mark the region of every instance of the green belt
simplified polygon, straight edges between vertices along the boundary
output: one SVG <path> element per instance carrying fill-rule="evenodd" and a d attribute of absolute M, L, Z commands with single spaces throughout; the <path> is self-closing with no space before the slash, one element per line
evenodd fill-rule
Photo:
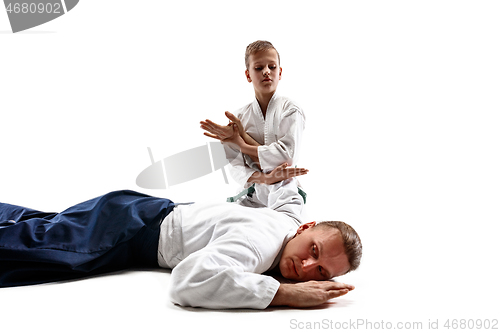
<path fill-rule="evenodd" d="M 255 191 L 255 183 L 249 187 L 240 192 L 238 195 L 231 197 L 227 198 L 227 202 L 235 202 L 241 198 L 242 196 L 246 195 L 250 197 L 252 197 L 252 196 Z M 298 192 L 302 197 L 305 205 L 306 201 L 307 193 L 300 188 L 298 186 Z"/>

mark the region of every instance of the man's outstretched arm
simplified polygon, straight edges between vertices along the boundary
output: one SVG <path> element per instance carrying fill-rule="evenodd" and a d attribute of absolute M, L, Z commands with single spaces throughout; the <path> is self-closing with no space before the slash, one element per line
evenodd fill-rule
<path fill-rule="evenodd" d="M 300 308 L 316 306 L 324 303 L 331 299 L 347 294 L 350 291 L 354 289 L 354 286 L 343 283 L 331 281 L 307 281 L 309 282 L 304 282 L 292 284 L 281 283 L 279 288 L 269 306 L 287 306 Z"/>

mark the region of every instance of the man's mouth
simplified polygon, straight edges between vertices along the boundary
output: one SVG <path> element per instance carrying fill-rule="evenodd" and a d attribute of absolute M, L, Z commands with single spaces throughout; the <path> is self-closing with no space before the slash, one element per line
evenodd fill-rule
<path fill-rule="evenodd" d="M 297 276 L 298 278 L 299 276 L 295 263 L 295 262 L 296 261 L 292 260 L 292 266 L 294 271 Z"/>

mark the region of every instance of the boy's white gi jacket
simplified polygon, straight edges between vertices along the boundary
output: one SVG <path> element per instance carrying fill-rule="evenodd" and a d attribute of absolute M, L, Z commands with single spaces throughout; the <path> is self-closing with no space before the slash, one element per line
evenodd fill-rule
<path fill-rule="evenodd" d="M 270 276 L 260 274 L 277 266 L 283 249 L 290 239 L 294 237 L 301 222 L 294 213 L 294 203 L 270 208 L 252 208 L 229 203 L 221 203 L 209 204 L 195 203 L 190 205 L 179 205 L 162 221 L 158 252 L 158 262 L 161 267 L 172 268 L 170 288 L 170 297 L 174 303 L 185 306 L 212 308 L 247 308 L 264 309 L 270 304 L 279 287 L 279 282 Z"/>
<path fill-rule="evenodd" d="M 259 162 L 263 172 L 268 173 L 283 163 L 287 162 L 289 166 L 294 167 L 298 161 L 299 147 L 305 126 L 305 116 L 303 110 L 295 103 L 286 97 L 280 96 L 275 93 L 269 102 L 265 119 L 257 99 L 235 112 L 235 116 L 239 118 L 246 132 L 256 141 L 262 145 L 258 147 Z M 244 197 L 239 203 L 244 206 L 257 207 L 268 207 L 269 200 L 286 200 L 290 194 L 297 193 L 298 181 L 292 178 L 272 188 L 262 184 L 256 184 L 254 193 L 252 197 Z M 231 144 L 224 144 L 226 155 L 232 166 L 230 172 L 234 180 L 246 188 L 252 185 L 246 181 L 256 171 L 260 171 L 254 164 L 250 157 L 240 152 L 239 148 Z M 278 190 L 283 187 L 281 192 L 272 194 L 274 190 Z M 299 215 L 302 206 L 297 206 Z"/>

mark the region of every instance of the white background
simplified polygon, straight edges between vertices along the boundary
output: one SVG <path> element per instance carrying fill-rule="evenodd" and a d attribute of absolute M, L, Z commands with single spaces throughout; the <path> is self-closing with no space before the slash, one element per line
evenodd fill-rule
<path fill-rule="evenodd" d="M 373 323 L 422 322 L 425 329 L 438 319 L 441 329 L 447 319 L 499 319 L 498 253 L 500 166 L 499 156 L 500 68 L 500 4 L 495 1 L 314 1 L 168 1 L 82 0 L 72 11 L 54 21 L 13 35 L 5 11 L 0 11 L 0 200 L 45 211 L 60 211 L 72 205 L 116 189 L 131 189 L 180 201 L 222 200 L 235 192 L 234 184 L 224 185 L 221 171 L 166 190 L 144 190 L 135 185 L 135 177 L 151 163 L 146 147 L 151 147 L 156 160 L 206 143 L 198 122 L 206 117 L 225 124 L 224 110 L 234 111 L 253 99 L 253 88 L 244 78 L 244 49 L 256 39 L 271 40 L 282 56 L 283 77 L 278 92 L 296 100 L 305 109 L 307 120 L 300 165 L 311 169 L 301 180 L 308 193 L 307 218 L 321 220 L 344 220 L 355 227 L 363 239 L 364 255 L 360 269 L 338 280 L 354 283 L 357 289 L 327 307 L 308 310 L 216 311 L 185 309 L 172 305 L 167 297 L 169 274 L 162 271 L 124 273 L 73 282 L 0 290 L 0 325 L 2 332 L 117 332 L 199 330 L 284 332 L 311 322 L 367 320 Z"/>

